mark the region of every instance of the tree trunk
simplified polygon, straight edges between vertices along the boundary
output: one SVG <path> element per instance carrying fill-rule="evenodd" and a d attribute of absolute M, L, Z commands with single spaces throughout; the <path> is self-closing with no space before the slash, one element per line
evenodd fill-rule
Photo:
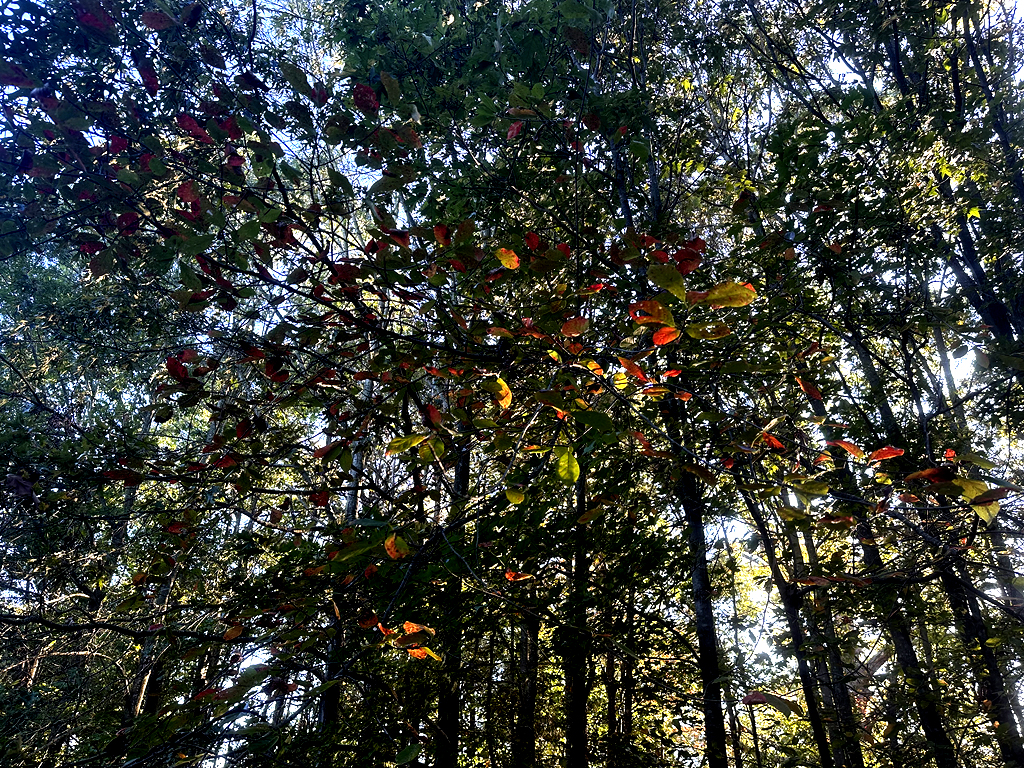
<path fill-rule="evenodd" d="M 702 686 L 702 707 L 705 723 L 705 745 L 708 768 L 728 768 L 727 753 L 727 738 L 722 703 L 721 670 L 719 664 L 718 646 L 712 590 L 707 561 L 707 545 L 705 533 L 705 508 L 703 498 L 694 475 L 684 471 L 680 475 L 677 490 L 689 531 L 689 548 L 693 560 L 691 578 L 698 643 L 698 662 Z"/>
<path fill-rule="evenodd" d="M 589 581 L 589 561 L 586 546 L 587 526 L 582 524 L 576 524 L 574 533 L 575 545 L 568 612 L 567 642 L 563 658 L 565 682 L 565 712 L 566 768 L 587 768 L 589 761 L 587 718 L 588 691 L 587 672 L 589 657 L 589 635 L 586 625 L 587 616 L 586 609 Z M 576 487 L 576 510 L 579 517 L 587 511 L 586 475 L 581 471 Z"/>
<path fill-rule="evenodd" d="M 990 638 L 985 620 L 976 596 L 966 588 L 968 575 L 962 563 L 956 563 L 948 559 L 943 563 L 940 573 L 941 582 L 950 604 L 965 649 L 973 664 L 978 681 L 981 708 L 992 723 L 1003 763 L 1010 768 L 1024 768 L 1024 749 L 1007 693 L 1005 681 L 995 650 L 989 643 Z"/>

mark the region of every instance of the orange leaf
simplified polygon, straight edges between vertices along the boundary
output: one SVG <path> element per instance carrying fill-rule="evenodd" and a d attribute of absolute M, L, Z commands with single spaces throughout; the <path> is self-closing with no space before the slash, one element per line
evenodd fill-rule
<path fill-rule="evenodd" d="M 946 482 L 950 481 L 955 477 L 955 473 L 951 469 L 944 467 L 938 468 L 930 468 L 912 473 L 906 477 L 906 480 L 926 480 L 933 483 Z"/>
<path fill-rule="evenodd" d="M 514 251 L 505 248 L 497 249 L 496 255 L 500 263 L 507 269 L 517 269 L 520 265 L 520 259 Z"/>
<path fill-rule="evenodd" d="M 632 319 L 639 324 L 650 324 L 655 323 L 671 327 L 675 327 L 675 323 L 670 310 L 659 302 L 651 300 L 632 303 L 628 311 Z"/>
<path fill-rule="evenodd" d="M 588 327 L 590 322 L 589 319 L 582 317 L 577 317 L 567 321 L 562 325 L 561 332 L 565 337 L 576 337 L 581 335 Z"/>
<path fill-rule="evenodd" d="M 431 635 L 435 634 L 434 630 L 424 625 L 417 624 L 412 622 L 407 621 L 403 623 L 403 631 L 407 634 L 412 634 L 420 632 L 426 633 Z"/>
<path fill-rule="evenodd" d="M 394 560 L 402 559 L 411 553 L 411 549 L 404 539 L 396 534 L 393 533 L 387 537 L 384 543 L 385 550 L 389 557 Z"/>
<path fill-rule="evenodd" d="M 527 573 L 517 572 L 508 569 L 505 573 L 505 578 L 511 582 L 517 582 L 531 579 L 533 576 Z"/>
<path fill-rule="evenodd" d="M 223 639 L 226 641 L 230 641 L 240 636 L 244 631 L 244 627 L 240 624 L 236 624 L 228 628 L 228 629 L 224 634 Z"/>
<path fill-rule="evenodd" d="M 428 653 L 427 649 L 420 647 L 422 648 L 412 648 L 406 649 L 410 656 L 417 659 L 424 659 L 428 657 Z"/>
<path fill-rule="evenodd" d="M 898 457 L 904 455 L 905 451 L 902 449 L 895 448 L 890 446 L 886 446 L 872 452 L 869 457 L 869 461 L 873 462 Z"/>
<path fill-rule="evenodd" d="M 667 327 L 663 327 L 654 333 L 653 338 L 653 343 L 658 346 L 664 345 L 670 343 L 680 336 L 680 332 L 678 329 Z"/>
<path fill-rule="evenodd" d="M 640 367 L 633 362 L 625 358 L 619 357 L 618 359 L 620 363 L 625 369 L 629 373 L 644 383 L 648 383 L 649 380 Z"/>
<path fill-rule="evenodd" d="M 784 444 L 772 435 L 766 432 L 762 432 L 760 440 L 773 450 L 785 450 Z"/>
<path fill-rule="evenodd" d="M 826 444 L 832 446 L 841 447 L 849 453 L 857 458 L 864 458 L 864 451 L 854 444 L 848 441 L 842 440 L 837 440 L 835 441 L 826 441 Z"/>
<path fill-rule="evenodd" d="M 809 399 L 821 401 L 823 399 L 820 390 L 812 383 L 805 381 L 798 377 L 795 378 L 802 391 L 806 394 Z"/>

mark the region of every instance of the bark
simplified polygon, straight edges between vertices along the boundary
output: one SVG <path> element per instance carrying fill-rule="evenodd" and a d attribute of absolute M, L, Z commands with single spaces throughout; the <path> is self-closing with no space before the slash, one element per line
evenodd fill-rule
<path fill-rule="evenodd" d="M 713 597 L 707 561 L 707 544 L 704 527 L 706 518 L 704 500 L 694 475 L 684 471 L 679 478 L 677 490 L 689 531 L 689 548 L 693 560 L 691 578 L 698 643 L 698 663 L 702 686 L 702 708 L 705 724 L 705 745 L 708 768 L 727 768 L 727 738 L 722 703 L 721 669 L 719 663 L 718 643 L 714 612 Z"/>
<path fill-rule="evenodd" d="M 941 582 L 954 615 L 958 631 L 977 676 L 981 708 L 992 723 L 1002 760 L 1008 768 L 1024 768 L 1024 751 L 1008 695 L 1005 678 L 994 649 L 989 643 L 990 637 L 987 625 L 976 596 L 967 587 L 969 576 L 962 564 L 947 558 L 940 571 Z"/>
<path fill-rule="evenodd" d="M 822 768 L 832 768 L 835 764 L 831 747 L 821 715 L 820 706 L 812 670 L 804 648 L 805 634 L 799 615 L 799 598 L 793 584 L 787 578 L 779 564 L 775 549 L 775 543 L 759 506 L 746 492 L 742 492 L 744 502 L 754 521 L 763 543 L 766 559 L 775 585 L 778 590 L 784 613 L 790 633 L 792 648 L 797 661 L 798 671 L 807 709 L 807 713 Z"/>
<path fill-rule="evenodd" d="M 565 703 L 566 768 L 587 768 L 589 761 L 587 718 L 588 691 L 587 672 L 589 657 L 589 635 L 586 625 L 586 604 L 589 582 L 589 558 L 586 538 L 587 526 L 577 524 L 574 533 L 574 552 L 568 615 L 567 638 L 569 642 L 564 650 Z M 581 471 L 576 487 L 577 516 L 581 516 L 587 509 L 585 474 Z"/>
<path fill-rule="evenodd" d="M 519 698 L 511 747 L 512 764 L 518 768 L 532 768 L 537 762 L 536 727 L 537 676 L 539 665 L 539 640 L 540 620 L 533 612 L 533 608 L 528 606 L 523 612 L 518 631 L 518 646 L 517 650 Z"/>
<path fill-rule="evenodd" d="M 457 768 L 459 760 L 459 745 L 461 726 L 461 702 L 460 685 L 462 673 L 462 626 L 461 615 L 463 611 L 462 578 L 458 574 L 459 566 L 454 564 L 455 575 L 449 580 L 444 590 L 443 603 L 449 619 L 444 646 L 445 650 L 438 702 L 438 726 L 435 768 Z M 463 448 L 456 466 L 455 475 L 453 507 L 460 508 L 468 496 L 470 471 L 470 454 L 468 448 Z"/>

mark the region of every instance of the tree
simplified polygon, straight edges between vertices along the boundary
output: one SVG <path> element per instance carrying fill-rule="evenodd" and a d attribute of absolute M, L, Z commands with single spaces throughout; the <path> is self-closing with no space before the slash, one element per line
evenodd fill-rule
<path fill-rule="evenodd" d="M 5 19 L 2 256 L 18 290 L 4 300 L 3 399 L 8 466 L 4 520 L 4 733 L 21 738 L 6 756 L 25 765 L 211 763 L 242 765 L 460 765 L 802 764 L 836 766 L 1021 764 L 1020 611 L 1012 541 L 1017 532 L 1022 313 L 1016 220 L 1021 198 L 1013 17 L 963 8 L 775 4 L 684 8 L 656 2 L 448 6 L 176 8 L 92 0 L 47 8 L 23 2 Z"/>

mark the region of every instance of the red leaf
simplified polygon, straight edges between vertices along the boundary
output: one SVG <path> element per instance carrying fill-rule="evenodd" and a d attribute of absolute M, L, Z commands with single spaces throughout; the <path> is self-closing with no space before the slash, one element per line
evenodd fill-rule
<path fill-rule="evenodd" d="M 440 410 L 432 404 L 428 404 L 424 410 L 424 420 L 427 426 L 433 428 L 439 427 L 444 422 L 444 416 Z"/>
<path fill-rule="evenodd" d="M 225 469 L 237 466 L 238 462 L 229 454 L 227 454 L 212 464 L 211 466 L 218 468 L 223 468 Z"/>
<path fill-rule="evenodd" d="M 390 230 L 388 233 L 396 243 L 405 248 L 409 248 L 410 244 L 410 234 L 408 231 L 400 230 Z"/>
<path fill-rule="evenodd" d="M 955 450 L 949 447 L 944 453 L 944 459 L 949 460 L 955 460 L 957 455 Z"/>
<path fill-rule="evenodd" d="M 509 126 L 507 133 L 507 140 L 511 141 L 517 137 L 522 131 L 524 127 L 524 121 L 516 121 Z"/>
<path fill-rule="evenodd" d="M 685 248 L 673 254 L 673 258 L 676 262 L 678 271 L 683 275 L 689 274 L 696 270 L 701 264 L 701 258 L 700 254 L 690 248 Z"/>
<path fill-rule="evenodd" d="M 1003 486 L 998 488 L 993 488 L 971 499 L 969 503 L 972 505 L 986 505 L 994 503 L 1006 497 L 1012 490 Z"/>
<path fill-rule="evenodd" d="M 537 250 L 540 246 L 540 239 L 537 233 L 531 231 L 526 234 L 524 239 L 526 246 L 532 250 Z"/>
<path fill-rule="evenodd" d="M 886 446 L 872 452 L 869 457 L 869 462 L 879 461 L 904 455 L 905 451 L 902 449 L 895 448 L 890 446 Z"/>
<path fill-rule="evenodd" d="M 16 64 L 0 62 L 0 84 L 12 86 L 20 88 L 35 88 L 36 82 L 23 68 Z"/>
<path fill-rule="evenodd" d="M 354 86 L 353 97 L 355 106 L 360 110 L 367 114 L 376 114 L 379 110 L 380 106 L 379 101 L 374 91 L 369 85 L 359 83 Z"/>
<path fill-rule="evenodd" d="M 141 20 L 143 24 L 153 30 L 160 31 L 174 26 L 178 23 L 174 18 L 163 12 L 159 11 L 146 11 L 141 14 Z"/>
<path fill-rule="evenodd" d="M 780 451 L 785 450 L 784 444 L 772 435 L 763 431 L 760 438 L 770 449 Z"/>
<path fill-rule="evenodd" d="M 513 571 L 510 569 L 506 569 L 505 576 L 506 580 L 513 582 L 528 580 L 533 578 L 531 574 Z"/>
<path fill-rule="evenodd" d="M 571 255 L 571 250 L 568 244 L 563 242 L 558 244 L 555 248 L 559 251 L 568 259 Z"/>
<path fill-rule="evenodd" d="M 759 692 L 751 692 L 741 699 L 741 703 L 746 705 L 763 704 L 768 703 L 764 694 Z"/>
<path fill-rule="evenodd" d="M 179 128 L 186 131 L 192 136 L 202 143 L 210 144 L 214 143 L 213 140 L 206 131 L 193 117 L 183 114 L 177 117 L 177 124 Z"/>
<path fill-rule="evenodd" d="M 661 346 L 670 343 L 680 336 L 680 332 L 678 329 L 667 327 L 663 327 L 654 333 L 653 338 L 653 343 L 657 346 Z"/>
<path fill-rule="evenodd" d="M 686 291 L 686 299 L 690 304 L 698 303 L 707 299 L 709 294 L 709 291 Z"/>
<path fill-rule="evenodd" d="M 447 246 L 451 244 L 452 240 L 448 225 L 435 225 L 433 229 L 435 238 L 440 245 Z"/>
<path fill-rule="evenodd" d="M 181 184 L 177 190 L 177 195 L 183 202 L 190 203 L 200 201 L 200 195 L 196 189 L 194 181 L 190 180 Z"/>
<path fill-rule="evenodd" d="M 316 449 L 313 453 L 313 457 L 317 459 L 322 458 L 331 452 L 336 447 L 340 444 L 340 441 L 333 441 Z"/>
<path fill-rule="evenodd" d="M 166 363 L 166 368 L 173 377 L 181 381 L 186 381 L 189 377 L 187 369 L 176 357 L 172 356 L 167 358 Z"/>
<path fill-rule="evenodd" d="M 586 331 L 590 323 L 589 319 L 582 317 L 576 317 L 565 322 L 561 328 L 561 333 L 567 337 L 575 337 L 579 336 Z"/>
<path fill-rule="evenodd" d="M 329 502 L 329 491 L 312 492 L 309 495 L 310 500 L 317 506 L 322 507 L 327 507 Z"/>

